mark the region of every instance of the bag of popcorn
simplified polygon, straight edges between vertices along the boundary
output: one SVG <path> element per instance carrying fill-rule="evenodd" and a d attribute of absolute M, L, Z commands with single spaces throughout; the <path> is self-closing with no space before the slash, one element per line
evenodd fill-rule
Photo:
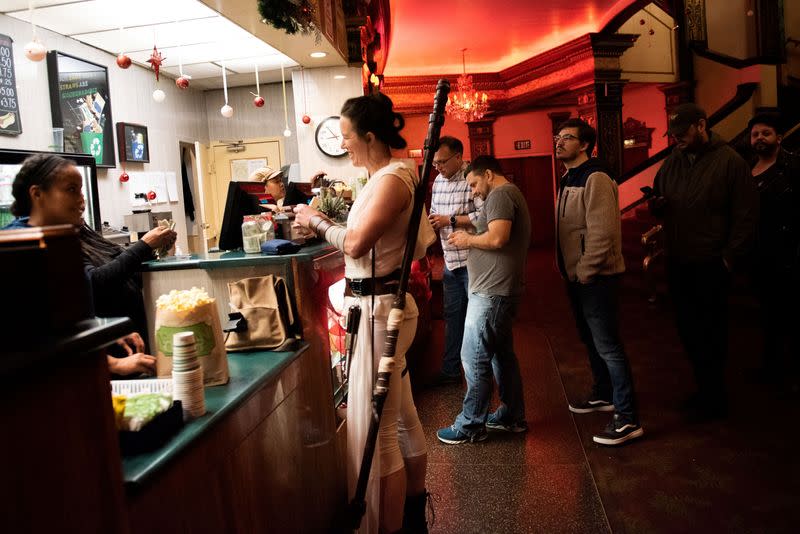
<path fill-rule="evenodd" d="M 189 290 L 173 290 L 168 294 L 160 296 L 156 301 L 155 334 L 157 349 L 157 377 L 170 377 L 172 372 L 172 340 L 175 333 L 189 331 L 194 333 L 198 358 L 203 369 L 204 385 L 209 386 L 225 384 L 229 381 L 228 361 L 215 299 L 210 297 L 205 290 L 194 287 Z"/>

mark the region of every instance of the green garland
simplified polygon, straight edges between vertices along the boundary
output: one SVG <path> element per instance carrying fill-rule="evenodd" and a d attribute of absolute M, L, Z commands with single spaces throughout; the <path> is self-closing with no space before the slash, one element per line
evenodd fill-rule
<path fill-rule="evenodd" d="M 262 23 L 268 24 L 291 35 L 298 33 L 309 33 L 313 31 L 317 31 L 314 21 L 314 6 L 307 0 L 257 0 L 258 9 L 262 19 Z"/>

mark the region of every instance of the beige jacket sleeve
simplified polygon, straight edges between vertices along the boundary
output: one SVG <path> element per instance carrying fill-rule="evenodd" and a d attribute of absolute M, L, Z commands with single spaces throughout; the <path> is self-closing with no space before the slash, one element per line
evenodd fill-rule
<path fill-rule="evenodd" d="M 583 197 L 586 213 L 586 229 L 583 239 L 583 252 L 576 267 L 576 275 L 580 283 L 590 283 L 603 269 L 608 264 L 610 257 L 615 256 L 615 250 L 621 242 L 620 229 L 620 220 L 617 187 L 615 182 L 607 175 L 601 172 L 595 172 L 587 180 Z"/>

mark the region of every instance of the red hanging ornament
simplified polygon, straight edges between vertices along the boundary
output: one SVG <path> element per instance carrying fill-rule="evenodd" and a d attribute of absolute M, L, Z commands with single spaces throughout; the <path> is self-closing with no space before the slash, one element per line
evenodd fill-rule
<path fill-rule="evenodd" d="M 307 111 L 306 92 L 306 87 L 304 73 L 304 69 L 301 68 L 301 79 L 303 94 L 303 109 Z M 305 111 L 301 119 L 302 123 L 307 125 L 310 124 L 311 120 L 310 116 Z"/>
<path fill-rule="evenodd" d="M 130 67 L 132 63 L 131 58 L 124 53 L 120 53 L 116 58 L 116 62 L 119 68 L 126 69 Z"/>
<path fill-rule="evenodd" d="M 187 89 L 189 86 L 189 79 L 183 76 L 182 76 L 178 78 L 177 78 L 175 82 L 177 87 L 181 89 Z"/>
<path fill-rule="evenodd" d="M 263 97 L 256 95 L 253 100 L 253 102 L 254 106 L 259 108 L 264 106 L 265 103 L 265 99 Z"/>
<path fill-rule="evenodd" d="M 150 201 L 151 201 L 155 200 L 157 195 L 156 194 L 155 192 L 151 190 L 152 191 L 148 191 L 147 195 L 147 199 Z"/>
<path fill-rule="evenodd" d="M 153 50 L 150 57 L 147 62 L 151 64 L 151 68 L 155 71 L 156 80 L 159 81 L 159 70 L 163 62 L 166 58 L 162 57 L 162 53 L 158 52 L 155 44 Z"/>
<path fill-rule="evenodd" d="M 129 177 L 128 173 L 123 170 L 119 177 L 119 181 L 122 183 L 125 183 L 129 181 Z"/>

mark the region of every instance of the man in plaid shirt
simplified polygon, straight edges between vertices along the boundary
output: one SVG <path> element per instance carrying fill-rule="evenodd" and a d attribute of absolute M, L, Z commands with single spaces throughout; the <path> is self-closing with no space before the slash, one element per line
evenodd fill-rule
<path fill-rule="evenodd" d="M 457 228 L 470 230 L 474 228 L 473 224 L 477 219 L 478 206 L 474 203 L 464 172 L 466 164 L 463 160 L 463 143 L 454 137 L 444 136 L 440 138 L 439 147 L 434 156 L 433 164 L 439 172 L 433 184 L 431 205 L 429 219 L 434 229 L 439 234 L 444 254 L 445 265 L 443 275 L 445 334 L 445 349 L 442 368 L 437 381 L 440 385 L 461 383 L 461 359 L 460 355 L 468 300 L 467 250 L 448 244 L 448 237 Z"/>

